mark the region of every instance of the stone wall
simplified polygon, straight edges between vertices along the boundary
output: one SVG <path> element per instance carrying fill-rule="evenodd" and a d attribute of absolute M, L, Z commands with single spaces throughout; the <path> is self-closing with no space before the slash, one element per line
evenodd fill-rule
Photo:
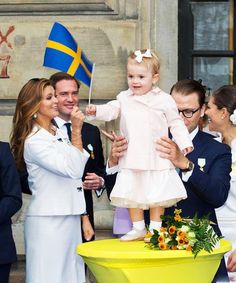
<path fill-rule="evenodd" d="M 90 60 L 96 63 L 93 83 L 92 98 L 98 103 L 100 99 L 105 102 L 114 98 L 119 92 L 127 87 L 126 80 L 126 62 L 127 56 L 131 50 L 149 47 L 157 51 L 161 59 L 161 66 L 159 87 L 168 92 L 171 86 L 177 80 L 177 0 L 103 0 L 89 0 L 85 1 L 73 0 L 59 0 L 55 1 L 43 0 L 34 1 L 26 0 L 1 0 L 0 7 L 0 112 L 1 140 L 8 141 L 11 128 L 11 122 L 17 96 L 20 89 L 27 80 L 34 77 L 48 77 L 57 70 L 42 67 L 44 52 L 48 35 L 54 22 L 57 21 L 67 27 Z M 108 202 L 106 193 L 99 199 L 94 198 L 96 228 L 101 229 L 112 229 L 113 209 Z M 29 197 L 24 195 L 24 207 L 14 218 L 14 235 L 16 240 L 18 253 L 24 254 L 23 235 L 23 223 Z M 82 110 L 87 102 L 88 90 L 87 86 L 82 86 L 80 94 Z M 109 123 L 97 123 L 99 127 L 107 130 L 118 129 L 118 121 Z M 110 142 L 102 138 L 104 151 L 106 158 L 109 151 Z"/>

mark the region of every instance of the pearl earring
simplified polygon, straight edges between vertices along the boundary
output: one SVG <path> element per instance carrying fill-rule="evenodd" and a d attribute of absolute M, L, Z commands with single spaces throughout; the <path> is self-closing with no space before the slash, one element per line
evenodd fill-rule
<path fill-rule="evenodd" d="M 33 116 L 34 119 L 38 118 L 37 117 L 37 113 L 34 113 Z"/>

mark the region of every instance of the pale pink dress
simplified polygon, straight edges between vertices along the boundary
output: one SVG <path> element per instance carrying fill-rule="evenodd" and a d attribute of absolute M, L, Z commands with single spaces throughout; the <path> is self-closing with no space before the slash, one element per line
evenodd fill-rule
<path fill-rule="evenodd" d="M 172 163 L 169 160 L 161 158 L 155 147 L 155 141 L 162 136 L 168 136 L 170 130 L 172 136 L 182 151 L 188 147 L 193 147 L 188 131 L 182 119 L 179 115 L 177 107 L 172 97 L 157 87 L 147 94 L 140 96 L 133 95 L 130 89 L 122 92 L 118 95 L 116 100 L 110 102 L 104 105 L 97 105 L 96 118 L 100 120 L 109 121 L 120 117 L 120 132 L 128 141 L 128 148 L 126 153 L 119 161 L 119 172 L 117 176 L 116 182 L 110 196 L 112 205 L 122 207 L 147 209 L 151 207 L 161 206 L 168 207 L 173 205 L 180 200 L 187 197 L 186 191 L 182 182 Z"/>

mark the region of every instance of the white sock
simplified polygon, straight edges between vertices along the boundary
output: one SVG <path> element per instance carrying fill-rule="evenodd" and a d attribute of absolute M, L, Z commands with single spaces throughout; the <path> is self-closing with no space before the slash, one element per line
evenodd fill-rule
<path fill-rule="evenodd" d="M 135 230 L 139 230 L 140 231 L 144 229 L 145 229 L 145 224 L 144 220 L 139 221 L 133 222 L 133 227 Z"/>
<path fill-rule="evenodd" d="M 161 228 L 162 224 L 162 222 L 160 221 L 155 221 L 151 220 L 150 222 L 149 229 L 151 231 L 153 231 L 153 229 L 158 230 Z"/>

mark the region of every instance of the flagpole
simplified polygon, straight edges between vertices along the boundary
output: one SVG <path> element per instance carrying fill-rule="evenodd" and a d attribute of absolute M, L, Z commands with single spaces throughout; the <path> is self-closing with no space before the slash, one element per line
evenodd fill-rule
<path fill-rule="evenodd" d="M 95 66 L 95 64 L 94 62 L 92 68 L 91 81 L 89 90 L 89 94 L 88 105 L 90 105 L 91 101 L 92 86 L 93 79 Z"/>

